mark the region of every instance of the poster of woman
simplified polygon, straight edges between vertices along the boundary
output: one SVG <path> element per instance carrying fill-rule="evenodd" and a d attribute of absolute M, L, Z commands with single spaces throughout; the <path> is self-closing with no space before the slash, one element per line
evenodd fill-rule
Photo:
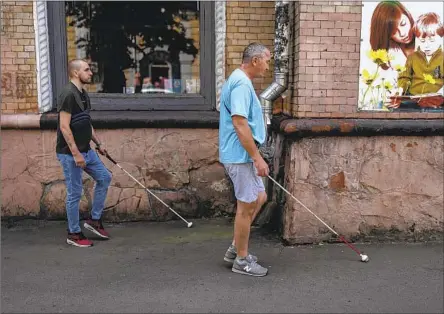
<path fill-rule="evenodd" d="M 444 111 L 444 56 L 443 47 L 444 43 L 443 8 L 443 2 L 374 1 L 363 2 L 361 34 L 359 96 L 358 101 L 358 109 L 370 111 Z"/>

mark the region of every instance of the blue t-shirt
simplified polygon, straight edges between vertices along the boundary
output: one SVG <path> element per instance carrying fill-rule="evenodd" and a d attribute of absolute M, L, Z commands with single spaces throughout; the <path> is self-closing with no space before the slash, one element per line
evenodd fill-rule
<path fill-rule="evenodd" d="M 245 117 L 248 121 L 254 140 L 260 144 L 264 144 L 266 135 L 263 115 L 261 106 L 251 81 L 245 73 L 241 69 L 236 69 L 230 76 L 224 84 L 222 88 L 220 99 L 219 143 L 219 159 L 221 163 L 240 163 L 253 162 L 248 153 L 243 147 L 234 128 L 232 118 L 233 115 L 239 115 Z"/>

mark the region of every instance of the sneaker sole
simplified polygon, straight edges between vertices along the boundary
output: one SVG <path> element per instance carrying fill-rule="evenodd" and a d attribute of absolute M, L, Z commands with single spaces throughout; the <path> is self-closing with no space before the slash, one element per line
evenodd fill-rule
<path fill-rule="evenodd" d="M 92 226 L 86 223 L 84 223 L 84 227 L 88 230 L 92 232 L 98 236 L 104 239 L 109 239 L 109 237 L 103 235 L 92 227 Z"/>
<path fill-rule="evenodd" d="M 93 244 L 89 245 L 83 245 L 79 244 L 74 241 L 67 239 L 67 244 L 82 248 L 90 247 L 94 245 Z"/>
<path fill-rule="evenodd" d="M 230 263 L 234 263 L 235 258 L 231 259 L 227 257 L 224 257 L 224 261 Z M 258 262 L 258 259 L 256 259 L 255 262 Z"/>
<path fill-rule="evenodd" d="M 268 273 L 268 272 L 264 274 L 258 274 L 250 273 L 240 270 L 233 268 L 232 267 L 232 272 L 240 274 L 252 276 L 257 277 L 263 277 L 267 275 Z"/>

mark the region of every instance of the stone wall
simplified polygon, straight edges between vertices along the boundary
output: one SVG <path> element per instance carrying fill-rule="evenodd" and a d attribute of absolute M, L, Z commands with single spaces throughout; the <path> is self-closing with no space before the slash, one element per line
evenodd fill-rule
<path fill-rule="evenodd" d="M 2 114 L 33 112 L 38 112 L 38 107 L 37 98 L 36 71 L 35 66 L 36 62 L 35 51 L 35 39 L 33 16 L 33 5 L 32 1 L 3 1 L 0 3 L 1 13 L 1 86 L 2 105 L 1 110 Z"/>
<path fill-rule="evenodd" d="M 234 205 L 230 185 L 222 167 L 218 162 L 217 130 L 167 129 L 127 129 L 123 130 L 98 130 L 98 134 L 107 147 L 111 156 L 124 168 L 175 210 L 186 217 L 216 216 L 234 212 Z M 65 217 L 65 203 L 66 192 L 63 174 L 55 154 L 55 131 L 24 131 L 2 130 L 2 141 L 1 156 L 2 203 L 1 214 L 2 218 L 13 217 L 32 217 L 56 219 Z M 106 204 L 106 220 L 170 220 L 174 215 L 165 207 L 116 166 L 101 156 L 105 164 L 114 173 Z M 81 203 L 82 214 L 86 214 L 91 205 L 93 190 L 93 180 L 85 173 L 84 178 L 84 196 Z"/>
<path fill-rule="evenodd" d="M 444 231 L 443 213 L 444 167 L 444 144 L 443 137 L 390 137 L 349 137 L 305 138 L 291 144 L 286 158 L 285 173 L 285 185 L 290 192 L 336 231 L 352 238 L 370 236 L 375 232 L 383 233 L 395 231 L 404 234 Z M 329 239 L 332 234 L 325 226 L 290 197 L 286 197 L 283 219 L 284 239 L 291 243 L 302 243 Z"/>

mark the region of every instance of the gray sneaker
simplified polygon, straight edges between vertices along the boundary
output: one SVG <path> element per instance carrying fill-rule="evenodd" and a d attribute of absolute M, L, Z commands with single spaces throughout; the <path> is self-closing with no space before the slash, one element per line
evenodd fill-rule
<path fill-rule="evenodd" d="M 227 250 L 224 257 L 224 261 L 229 263 L 233 263 L 237 255 L 237 251 L 235 247 L 232 245 L 230 245 L 230 246 Z M 249 253 L 249 256 L 256 262 L 258 261 L 257 257 Z"/>
<path fill-rule="evenodd" d="M 263 267 L 253 260 L 252 260 L 250 256 L 248 255 L 245 259 L 241 259 L 237 256 L 235 260 L 232 267 L 232 271 L 236 273 L 253 276 L 260 277 L 267 275 L 268 271 L 268 269 Z"/>

